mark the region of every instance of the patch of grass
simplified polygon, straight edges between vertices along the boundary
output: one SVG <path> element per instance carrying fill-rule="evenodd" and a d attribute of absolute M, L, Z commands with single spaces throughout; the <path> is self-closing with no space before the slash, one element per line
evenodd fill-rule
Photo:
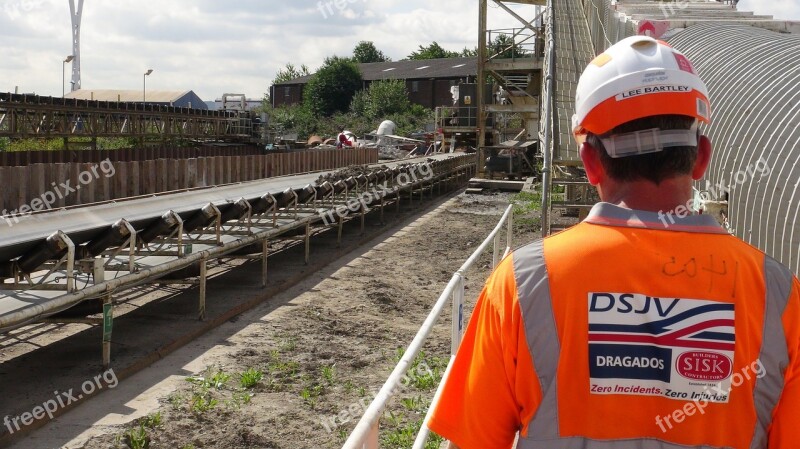
<path fill-rule="evenodd" d="M 243 405 L 250 403 L 253 396 L 253 394 L 244 390 L 239 392 L 233 392 L 231 399 L 226 401 L 226 405 L 231 408 L 235 409 L 239 409 Z"/>
<path fill-rule="evenodd" d="M 192 411 L 197 414 L 201 414 L 214 408 L 218 405 L 218 400 L 212 397 L 208 391 L 203 391 L 199 392 L 196 392 L 192 395 L 190 407 Z"/>
<path fill-rule="evenodd" d="M 149 414 L 139 420 L 139 425 L 150 429 L 154 429 L 162 424 L 163 420 L 162 412 L 154 412 L 156 413 Z"/>
<path fill-rule="evenodd" d="M 150 438 L 143 424 L 128 430 L 123 435 L 123 442 L 131 449 L 148 449 L 150 446 Z"/>
<path fill-rule="evenodd" d="M 393 449 L 407 448 L 412 446 L 418 430 L 411 422 L 407 424 L 398 426 L 394 428 L 389 432 L 385 433 L 381 438 L 381 447 Z"/>
<path fill-rule="evenodd" d="M 404 449 L 412 446 L 421 427 L 423 420 L 422 418 L 409 422 L 404 423 L 402 417 L 395 416 L 391 413 L 387 420 L 388 430 L 381 435 L 381 447 L 389 449 Z M 444 441 L 444 439 L 434 433 L 430 433 L 427 441 L 425 445 L 425 449 L 439 449 Z"/>
<path fill-rule="evenodd" d="M 447 365 L 446 359 L 439 357 L 429 356 L 422 350 L 412 363 L 407 375 L 410 380 L 409 385 L 418 389 L 427 391 L 436 388 L 440 382 L 444 371 Z"/>
<path fill-rule="evenodd" d="M 328 366 L 322 366 L 321 371 L 322 376 L 329 385 L 333 385 L 335 381 L 336 373 L 336 369 L 335 364 Z"/>
<path fill-rule="evenodd" d="M 168 396 L 167 400 L 174 410 L 178 410 L 182 409 L 188 397 L 187 393 L 181 392 L 174 392 Z"/>
<path fill-rule="evenodd" d="M 297 341 L 296 337 L 289 337 L 281 341 L 280 351 L 286 353 L 290 353 L 295 351 L 297 346 Z"/>
<path fill-rule="evenodd" d="M 307 386 L 302 389 L 300 393 L 301 398 L 313 409 L 314 409 L 318 401 L 320 396 L 324 393 L 324 388 L 320 385 L 315 385 L 311 386 Z"/>
<path fill-rule="evenodd" d="M 248 368 L 247 370 L 240 374 L 240 387 L 247 389 L 252 388 L 258 384 L 263 378 L 263 371 L 253 368 Z"/>
<path fill-rule="evenodd" d="M 299 368 L 299 363 L 292 361 L 283 361 L 280 354 L 276 349 L 270 352 L 270 361 L 268 364 L 268 370 L 272 373 L 277 375 L 280 377 L 287 377 L 295 375 Z"/>
<path fill-rule="evenodd" d="M 400 401 L 403 406 L 408 410 L 415 413 L 426 412 L 429 405 L 423 400 L 421 396 L 416 396 L 414 397 L 402 398 Z"/>
<path fill-rule="evenodd" d="M 206 389 L 215 388 L 213 389 L 220 390 L 224 389 L 231 376 L 230 374 L 226 373 L 221 369 L 217 369 L 211 366 L 210 366 L 200 375 L 196 375 L 185 378 L 186 380 L 196 386 Z"/>
<path fill-rule="evenodd" d="M 541 209 L 541 203 L 542 199 L 540 193 L 530 192 L 521 192 L 511 197 L 510 201 L 514 206 L 513 210 L 514 216 L 524 215 L 534 211 L 537 211 Z"/>

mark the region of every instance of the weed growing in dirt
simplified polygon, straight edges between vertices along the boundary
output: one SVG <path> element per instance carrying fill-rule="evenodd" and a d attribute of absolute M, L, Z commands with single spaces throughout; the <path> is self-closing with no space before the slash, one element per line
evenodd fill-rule
<path fill-rule="evenodd" d="M 401 404 L 408 410 L 412 412 L 419 413 L 427 409 L 428 405 L 424 402 L 421 396 L 417 396 L 415 397 L 410 397 L 401 399 Z"/>
<path fill-rule="evenodd" d="M 217 390 L 221 390 L 224 388 L 231 376 L 230 374 L 226 373 L 221 369 L 217 369 L 210 365 L 203 373 L 202 375 L 198 375 L 187 377 L 186 380 L 191 383 L 204 389 L 208 389 L 213 388 Z"/>
<path fill-rule="evenodd" d="M 167 397 L 167 400 L 174 410 L 178 410 L 182 409 L 185 403 L 188 398 L 187 394 L 183 392 L 174 392 Z"/>
<path fill-rule="evenodd" d="M 195 392 L 193 393 L 190 404 L 191 411 L 197 414 L 201 414 L 214 408 L 215 408 L 218 403 L 217 399 L 213 398 L 208 390 L 202 390 L 204 391 Z"/>
<path fill-rule="evenodd" d="M 513 213 L 516 227 L 527 228 L 535 229 L 541 225 L 541 217 L 539 212 L 541 209 L 541 194 L 533 192 L 522 192 L 511 197 L 510 201 L 513 206 Z"/>
<path fill-rule="evenodd" d="M 336 371 L 335 364 L 328 366 L 323 366 L 321 369 L 321 373 L 323 377 L 328 384 L 329 385 L 333 385 L 335 380 L 336 375 Z"/>
<path fill-rule="evenodd" d="M 429 399 L 425 399 L 437 387 L 446 368 L 448 360 L 441 357 L 431 356 L 422 351 L 414 360 L 406 374 L 407 380 L 408 395 L 399 399 L 400 407 L 394 406 L 384 414 L 384 431 L 381 437 L 381 447 L 396 449 L 411 447 L 418 433 L 430 405 Z M 437 435 L 431 434 L 425 446 L 426 449 L 438 449 L 444 440 Z M 405 352 L 404 348 L 398 348 L 393 359 L 396 364 L 402 358 Z M 414 391 L 425 391 L 425 395 L 413 394 Z"/>
<path fill-rule="evenodd" d="M 240 386 L 245 389 L 253 388 L 255 386 L 262 380 L 263 376 L 263 371 L 253 368 L 249 368 L 240 375 Z"/>
<path fill-rule="evenodd" d="M 295 352 L 297 345 L 297 341 L 296 337 L 288 337 L 283 339 L 280 347 L 281 352 L 288 353 Z"/>
<path fill-rule="evenodd" d="M 154 412 L 156 413 L 149 414 L 139 420 L 140 425 L 150 429 L 154 429 L 162 424 L 163 420 L 162 412 Z"/>
<path fill-rule="evenodd" d="M 226 404 L 229 408 L 236 409 L 240 409 L 242 405 L 249 404 L 254 394 L 246 391 L 241 391 L 239 392 L 233 392 L 231 399 L 227 400 Z"/>
<path fill-rule="evenodd" d="M 147 431 L 143 425 L 138 425 L 140 426 L 127 430 L 122 436 L 122 441 L 131 449 L 148 449 L 150 446 L 150 438 Z"/>
<path fill-rule="evenodd" d="M 300 395 L 304 402 L 310 406 L 310 408 L 314 409 L 318 401 L 320 396 L 324 393 L 324 388 L 320 385 L 313 385 L 311 386 L 306 386 L 301 390 Z"/>
<path fill-rule="evenodd" d="M 267 377 L 265 386 L 268 391 L 276 392 L 284 390 L 287 386 L 291 386 L 297 384 L 296 380 L 296 375 L 300 367 L 299 363 L 292 361 L 284 361 L 281 354 L 278 350 L 272 350 L 269 354 L 269 362 L 267 363 L 266 372 Z"/>
<path fill-rule="evenodd" d="M 514 205 L 513 212 L 515 216 L 527 214 L 533 211 L 537 211 L 541 209 L 541 194 L 534 192 L 520 192 L 510 198 L 511 203 Z"/>

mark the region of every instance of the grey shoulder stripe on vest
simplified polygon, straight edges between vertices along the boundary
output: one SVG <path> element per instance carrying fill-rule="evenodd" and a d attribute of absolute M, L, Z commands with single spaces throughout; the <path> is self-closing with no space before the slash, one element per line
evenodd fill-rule
<path fill-rule="evenodd" d="M 766 255 L 764 270 L 766 290 L 766 299 L 762 346 L 759 357 L 759 361 L 766 374 L 761 378 L 756 380 L 756 386 L 754 392 L 754 400 L 757 416 L 754 435 L 751 444 L 751 449 L 767 448 L 767 429 L 771 422 L 773 411 L 779 400 L 784 386 L 784 373 L 789 361 L 787 344 L 782 322 L 782 317 L 788 302 L 792 284 L 792 273 L 785 267 L 770 257 Z"/>
<path fill-rule="evenodd" d="M 541 385 L 543 398 L 529 429 L 529 434 L 541 438 L 558 438 L 558 414 L 556 380 L 560 351 L 557 329 L 552 307 L 549 282 L 543 252 L 543 240 L 518 248 L 514 253 L 514 271 L 520 308 L 530 353 Z"/>

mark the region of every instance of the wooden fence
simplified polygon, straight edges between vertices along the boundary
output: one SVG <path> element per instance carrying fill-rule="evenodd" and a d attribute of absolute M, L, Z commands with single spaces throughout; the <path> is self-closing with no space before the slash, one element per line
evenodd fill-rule
<path fill-rule="evenodd" d="M 126 162 L 33 164 L 19 167 L 0 167 L 0 215 L 9 214 L 16 210 L 25 213 L 46 208 L 45 203 L 50 203 L 52 208 L 79 205 L 148 194 L 239 182 L 300 173 L 331 170 L 355 164 L 359 165 L 377 163 L 378 154 L 376 149 L 349 149 L 345 150 L 313 150 L 263 155 L 210 157 L 172 160 L 166 159 Z"/>

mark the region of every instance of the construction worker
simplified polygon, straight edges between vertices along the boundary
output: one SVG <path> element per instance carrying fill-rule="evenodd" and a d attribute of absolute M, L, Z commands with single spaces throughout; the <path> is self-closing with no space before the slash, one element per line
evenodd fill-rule
<path fill-rule="evenodd" d="M 699 122 L 710 123 L 710 106 L 706 87 L 687 58 L 664 43 L 642 35 L 624 39 L 590 62 L 577 86 L 574 132 L 588 179 L 598 189 L 602 202 L 595 206 L 586 220 L 570 229 L 518 249 L 504 259 L 487 282 L 477 302 L 439 403 L 427 425 L 460 449 L 511 448 L 518 432 L 517 449 L 676 449 L 680 448 L 791 449 L 800 447 L 800 282 L 785 266 L 729 234 L 709 216 L 690 214 L 693 181 L 702 178 L 711 157 L 711 142 L 697 130 Z"/>

